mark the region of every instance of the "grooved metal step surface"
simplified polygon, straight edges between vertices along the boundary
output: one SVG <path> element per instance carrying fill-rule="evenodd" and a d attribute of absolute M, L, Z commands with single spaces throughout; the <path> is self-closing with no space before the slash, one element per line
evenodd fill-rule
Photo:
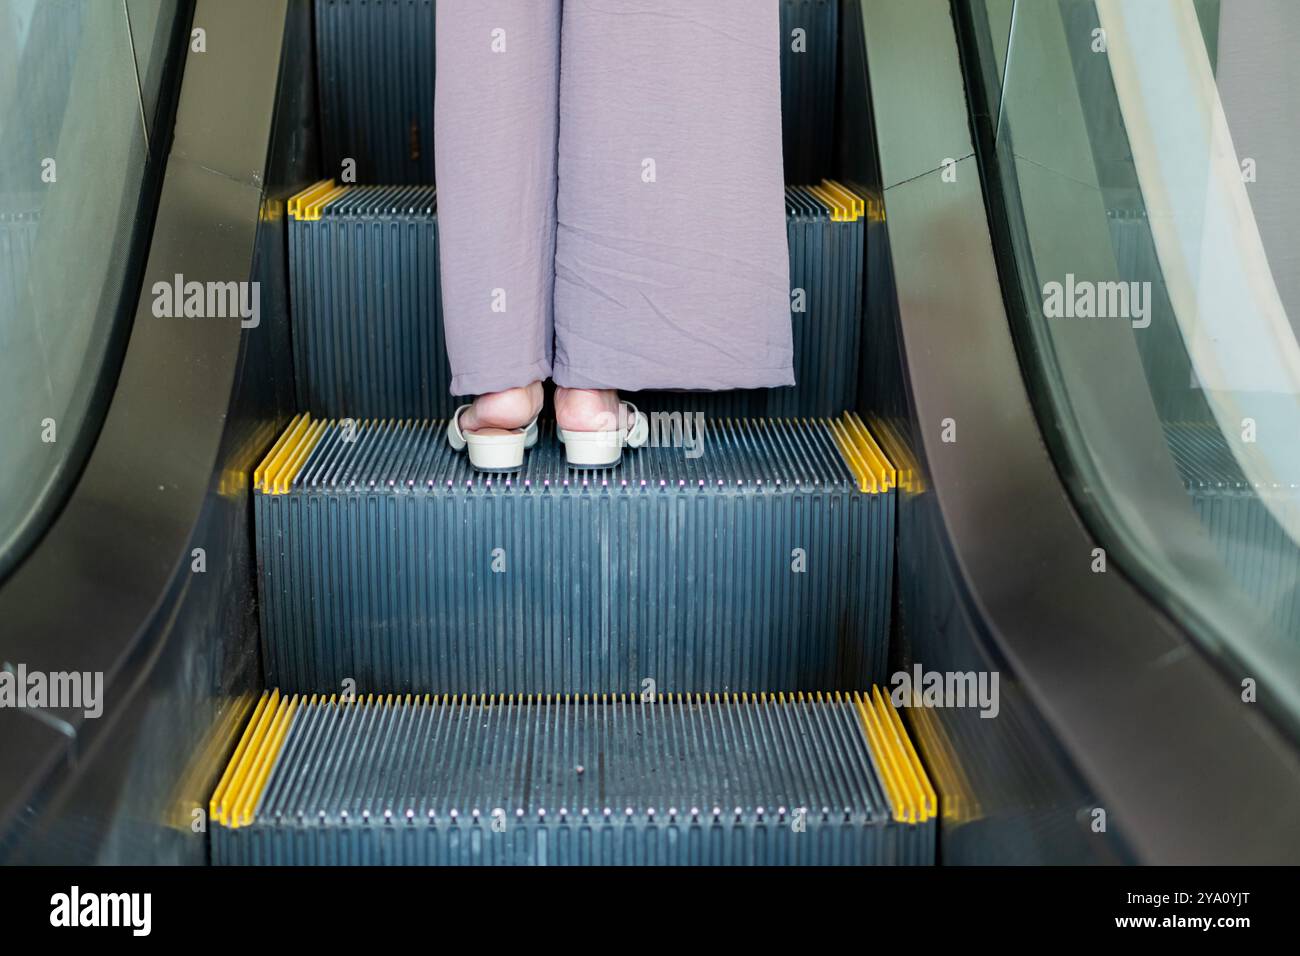
<path fill-rule="evenodd" d="M 227 864 L 840 864 L 933 862 L 936 797 L 897 713 L 879 691 L 867 694 L 783 695 L 531 696 L 378 697 L 350 701 L 264 695 L 212 799 L 214 863 Z"/>
<path fill-rule="evenodd" d="M 293 354 L 299 407 L 324 414 L 417 417 L 449 413 L 464 400 L 450 394 L 451 374 L 446 351 L 439 279 L 439 247 L 435 189 L 431 187 L 339 187 L 325 180 L 295 197 L 291 210 L 289 237 Z"/>
<path fill-rule="evenodd" d="M 831 173 L 839 37 L 838 0 L 780 0 L 781 80 L 782 98 L 783 152 L 786 180 L 792 182 L 812 182 Z"/>
<path fill-rule="evenodd" d="M 315 0 L 316 62 L 320 109 L 321 150 L 325 169 L 339 176 L 345 161 L 355 162 L 356 181 L 430 185 L 434 184 L 435 0 Z"/>
<path fill-rule="evenodd" d="M 570 472 L 549 422 L 520 472 L 510 476 L 476 474 L 445 442 L 443 422 L 334 422 L 300 415 L 254 473 L 256 542 L 267 681 L 293 692 L 457 692 L 473 686 L 485 692 L 612 692 L 848 689 L 884 679 L 893 560 L 894 471 L 857 416 L 826 420 L 708 422 L 690 452 L 670 423 L 653 422 L 649 447 L 627 451 L 618 467 L 592 472 Z"/>

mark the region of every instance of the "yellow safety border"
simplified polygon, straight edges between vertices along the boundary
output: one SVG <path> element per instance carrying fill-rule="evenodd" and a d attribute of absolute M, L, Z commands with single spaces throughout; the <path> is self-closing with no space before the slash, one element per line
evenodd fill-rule
<path fill-rule="evenodd" d="M 303 201 L 317 195 L 322 194 L 334 186 L 332 179 L 324 179 L 316 182 L 290 197 L 286 204 L 286 211 L 293 218 L 298 218 L 299 210 Z"/>
<path fill-rule="evenodd" d="M 921 493 L 925 488 L 920 469 L 899 427 L 885 419 L 874 416 L 869 420 L 869 429 L 896 469 L 896 486 L 908 492 Z"/>
<path fill-rule="evenodd" d="M 353 187 L 349 186 L 337 186 L 322 195 L 314 197 L 308 201 L 300 203 L 298 219 L 305 221 L 316 221 L 322 219 L 322 210 L 328 205 L 341 197 Z"/>
<path fill-rule="evenodd" d="M 937 812 L 937 796 L 898 714 L 887 697 L 878 686 L 874 686 L 868 695 L 853 693 L 854 702 L 892 807 L 895 821 L 913 824 L 923 823 L 935 817 Z"/>
<path fill-rule="evenodd" d="M 847 206 L 852 222 L 864 217 L 866 207 L 865 199 L 844 185 L 834 180 L 824 180 L 819 184 L 822 189 L 841 200 Z"/>
<path fill-rule="evenodd" d="M 264 791 L 299 702 L 298 694 L 287 698 L 275 690 L 264 692 L 208 805 L 210 821 L 233 829 L 252 824 L 254 811 Z"/>
<path fill-rule="evenodd" d="M 831 180 L 822 180 L 819 184 L 803 187 L 830 210 L 832 222 L 854 222 L 864 217 L 867 207 L 867 200 L 841 183 Z"/>
<path fill-rule="evenodd" d="M 897 486 L 897 470 L 875 439 L 859 415 L 853 412 L 846 412 L 837 420 L 823 420 L 830 430 L 840 452 L 857 481 L 860 492 L 874 494 L 883 493 Z"/>
<path fill-rule="evenodd" d="M 809 192 L 830 209 L 832 222 L 849 222 L 854 221 L 852 202 L 844 200 L 821 184 L 813 186 L 806 187 Z"/>
<path fill-rule="evenodd" d="M 301 221 L 315 221 L 321 219 L 321 212 L 325 207 L 345 194 L 352 187 L 348 185 L 336 185 L 332 179 L 325 179 L 315 183 L 291 197 L 287 203 L 287 211 L 292 218 Z"/>
<path fill-rule="evenodd" d="M 254 469 L 253 484 L 255 490 L 265 494 L 286 494 L 294 480 L 309 456 L 333 422 L 324 420 L 313 420 L 309 413 L 301 413 L 294 417 L 259 465 Z"/>

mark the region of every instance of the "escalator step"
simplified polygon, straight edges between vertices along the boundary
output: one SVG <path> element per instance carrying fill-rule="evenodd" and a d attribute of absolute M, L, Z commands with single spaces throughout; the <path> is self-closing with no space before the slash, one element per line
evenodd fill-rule
<path fill-rule="evenodd" d="M 431 185 L 434 181 L 434 152 L 435 34 L 434 0 L 316 0 L 315 11 L 317 80 L 324 169 L 340 176 L 345 161 L 355 161 L 355 181 Z"/>
<path fill-rule="evenodd" d="M 294 358 L 300 408 L 325 416 L 433 418 L 450 415 L 463 399 L 449 393 L 451 375 L 445 346 L 439 281 L 436 194 L 432 187 L 341 186 L 324 179 L 289 199 L 289 237 Z M 863 200 L 840 184 L 826 181 L 813 187 L 787 187 L 786 198 L 792 296 L 792 325 L 796 387 L 725 392 L 644 392 L 630 397 L 641 407 L 743 417 L 834 415 L 855 404 L 862 315 L 864 244 Z"/>
<path fill-rule="evenodd" d="M 405 864 L 925 864 L 934 862 L 937 798 L 897 712 L 877 688 L 870 694 L 605 696 L 527 695 L 379 696 L 354 700 L 264 694 L 210 802 L 214 864 Z"/>
<path fill-rule="evenodd" d="M 1256 485 L 1245 476 L 1221 430 L 1214 423 L 1166 423 L 1165 437 L 1195 510 L 1228 573 L 1276 633 L 1300 640 L 1300 564 L 1294 559 L 1296 545 L 1277 516 L 1291 516 L 1300 524 L 1300 484 Z"/>
<path fill-rule="evenodd" d="M 313 185 L 290 200 L 289 244 L 294 357 L 299 407 L 324 414 L 382 415 L 403 418 L 450 414 L 463 400 L 449 393 L 451 376 L 446 354 L 438 270 L 438 226 L 435 189 L 427 186 L 387 187 L 341 187 L 328 180 Z"/>
<path fill-rule="evenodd" d="M 337 174 L 346 159 L 356 160 L 358 182 L 434 184 L 435 17 L 433 0 L 315 0 L 316 58 L 324 168 Z M 830 173 L 838 55 L 838 3 L 834 0 L 780 0 L 780 23 L 783 145 L 787 181 L 814 181 Z"/>
<path fill-rule="evenodd" d="M 477 474 L 445 441 L 443 421 L 361 422 L 315 420 L 304 414 L 295 419 L 253 474 L 260 608 L 268 681 L 295 693 L 337 693 L 351 679 L 357 692 L 551 691 L 604 693 L 640 691 L 649 680 L 661 691 L 849 689 L 884 679 L 893 568 L 894 470 L 855 414 L 836 420 L 710 421 L 694 458 L 670 419 L 652 416 L 651 441 L 610 470 L 571 472 L 548 421 L 521 471 L 509 476 Z"/>

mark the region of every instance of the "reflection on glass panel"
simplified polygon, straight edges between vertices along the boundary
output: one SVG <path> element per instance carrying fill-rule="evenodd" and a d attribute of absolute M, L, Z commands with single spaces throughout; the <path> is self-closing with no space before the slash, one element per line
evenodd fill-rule
<path fill-rule="evenodd" d="M 994 94 L 990 99 L 990 107 L 995 115 L 1000 107 L 1001 87 L 1005 80 L 1006 61 L 1011 39 L 1011 30 L 1015 0 L 987 0 L 985 7 L 991 55 L 996 72 L 996 88 Z"/>
<path fill-rule="evenodd" d="M 125 0 L 126 10 L 139 80 L 143 115 L 148 126 L 150 141 L 158 136 L 154 126 L 156 121 L 168 46 L 172 40 L 172 27 L 181 11 L 181 0 Z"/>
<path fill-rule="evenodd" d="M 147 155 L 136 55 L 124 4 L 78 0 L 8 0 L 0 6 L 0 409 L 0 575 L 8 571 L 23 546 L 33 538 L 92 437 L 80 433 L 100 379 L 110 333 L 117 320 Z M 155 5 L 174 17 L 174 4 Z"/>
<path fill-rule="evenodd" d="M 1292 163 L 1300 145 L 1300 5 L 1289 0 L 1054 0 L 1014 5 L 995 149 L 1028 324 L 1024 331 L 1059 433 L 1058 456 L 1086 513 L 1100 522 L 1098 535 L 1132 559 L 1127 566 L 1212 648 L 1300 715 L 1300 249 L 1293 236 L 1300 200 Z"/>

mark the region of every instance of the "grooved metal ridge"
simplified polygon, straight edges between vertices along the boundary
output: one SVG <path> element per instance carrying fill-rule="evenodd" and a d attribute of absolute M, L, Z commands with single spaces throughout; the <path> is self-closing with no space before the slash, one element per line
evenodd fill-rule
<path fill-rule="evenodd" d="M 321 149 L 325 169 L 340 170 L 345 161 L 353 160 L 358 180 L 365 182 L 428 183 L 434 182 L 435 0 L 315 0 L 315 56 L 319 94 Z"/>

